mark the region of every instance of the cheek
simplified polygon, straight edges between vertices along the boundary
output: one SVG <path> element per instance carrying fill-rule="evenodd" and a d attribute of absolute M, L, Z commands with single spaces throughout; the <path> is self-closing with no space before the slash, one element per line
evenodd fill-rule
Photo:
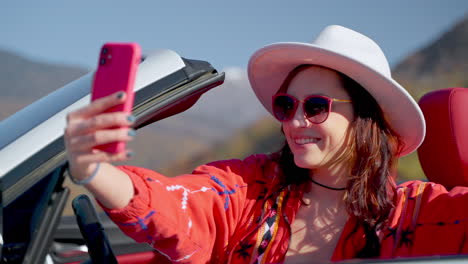
<path fill-rule="evenodd" d="M 336 144 L 341 144 L 345 138 L 351 124 L 351 120 L 347 117 L 345 117 L 341 115 L 333 115 L 335 116 L 330 116 L 330 121 L 327 125 L 327 134 L 330 138 L 329 139 L 331 144 L 335 145 Z"/>

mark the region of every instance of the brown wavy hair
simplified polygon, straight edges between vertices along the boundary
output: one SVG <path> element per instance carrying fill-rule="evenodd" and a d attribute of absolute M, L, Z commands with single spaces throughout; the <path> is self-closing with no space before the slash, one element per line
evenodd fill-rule
<path fill-rule="evenodd" d="M 393 195 L 395 191 L 392 176 L 395 172 L 398 156 L 402 143 L 398 136 L 390 127 L 385 120 L 382 112 L 376 100 L 357 82 L 345 75 L 332 69 L 329 69 L 338 73 L 347 92 L 351 98 L 355 117 L 348 130 L 348 146 L 344 152 L 333 160 L 331 164 L 344 161 L 348 164 L 349 176 L 345 192 L 344 200 L 348 214 L 357 219 L 355 229 L 348 238 L 362 226 L 365 234 L 365 246 L 359 251 L 355 257 L 362 258 L 378 257 L 380 250 L 380 242 L 375 232 L 383 227 L 393 207 Z M 283 173 L 283 186 L 291 186 L 302 187 L 310 183 L 310 170 L 298 167 L 295 163 L 293 154 L 286 141 L 281 150 L 275 153 Z M 315 65 L 301 65 L 292 70 L 281 86 L 279 92 L 285 92 L 291 81 L 300 71 Z"/>

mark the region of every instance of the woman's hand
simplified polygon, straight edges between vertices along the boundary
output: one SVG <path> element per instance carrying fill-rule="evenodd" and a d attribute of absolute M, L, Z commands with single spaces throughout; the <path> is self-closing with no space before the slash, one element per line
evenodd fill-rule
<path fill-rule="evenodd" d="M 124 92 L 120 92 L 101 98 L 82 108 L 68 114 L 67 117 L 67 126 L 65 130 L 64 137 L 70 172 L 76 180 L 81 180 L 85 179 L 91 175 L 95 169 L 98 163 L 124 161 L 134 154 L 127 150 L 113 154 L 94 149 L 95 146 L 118 141 L 129 141 L 135 136 L 135 131 L 130 128 L 111 128 L 121 126 L 129 126 L 134 122 L 134 117 L 123 112 L 103 113 L 109 108 L 124 102 L 126 96 Z"/>

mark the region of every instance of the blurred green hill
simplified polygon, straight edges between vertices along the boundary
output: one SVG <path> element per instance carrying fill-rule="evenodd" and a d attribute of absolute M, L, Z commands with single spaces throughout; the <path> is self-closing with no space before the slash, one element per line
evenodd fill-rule
<path fill-rule="evenodd" d="M 231 137 L 228 140 L 217 143 L 211 148 L 192 156 L 188 159 L 183 159 L 175 162 L 165 168 L 161 168 L 160 171 L 168 176 L 172 176 L 190 172 L 197 166 L 214 160 L 231 159 L 237 158 L 241 159 L 253 153 L 267 153 L 276 151 L 283 145 L 284 138 L 280 131 L 280 125 L 272 118 L 268 116 L 260 119 L 249 126 L 238 131 Z"/>
<path fill-rule="evenodd" d="M 468 87 L 468 15 L 461 21 L 428 45 L 410 55 L 395 67 L 393 71 L 394 78 L 403 85 L 417 101 L 427 92 L 439 89 L 454 87 Z M 414 153 L 400 159 L 399 171 L 399 175 L 402 180 L 426 178 L 420 166 L 417 154 Z"/>

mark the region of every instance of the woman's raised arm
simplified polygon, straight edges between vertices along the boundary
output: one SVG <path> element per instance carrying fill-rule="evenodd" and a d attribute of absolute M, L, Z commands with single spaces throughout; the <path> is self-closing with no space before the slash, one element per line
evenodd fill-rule
<path fill-rule="evenodd" d="M 123 172 L 110 164 L 111 162 L 124 161 L 130 158 L 134 154 L 127 150 L 113 154 L 94 149 L 95 146 L 117 141 L 130 141 L 135 135 L 135 131 L 130 128 L 112 128 L 120 126 L 130 126 L 134 120 L 134 117 L 122 112 L 104 113 L 105 110 L 111 107 L 122 103 L 125 99 L 125 93 L 119 92 L 97 100 L 82 108 L 68 114 L 67 117 L 67 126 L 65 130 L 64 137 L 67 155 L 69 163 L 69 172 L 74 182 L 82 183 L 106 208 L 120 208 L 125 207 L 132 198 L 134 194 L 133 185 L 129 177 Z"/>

